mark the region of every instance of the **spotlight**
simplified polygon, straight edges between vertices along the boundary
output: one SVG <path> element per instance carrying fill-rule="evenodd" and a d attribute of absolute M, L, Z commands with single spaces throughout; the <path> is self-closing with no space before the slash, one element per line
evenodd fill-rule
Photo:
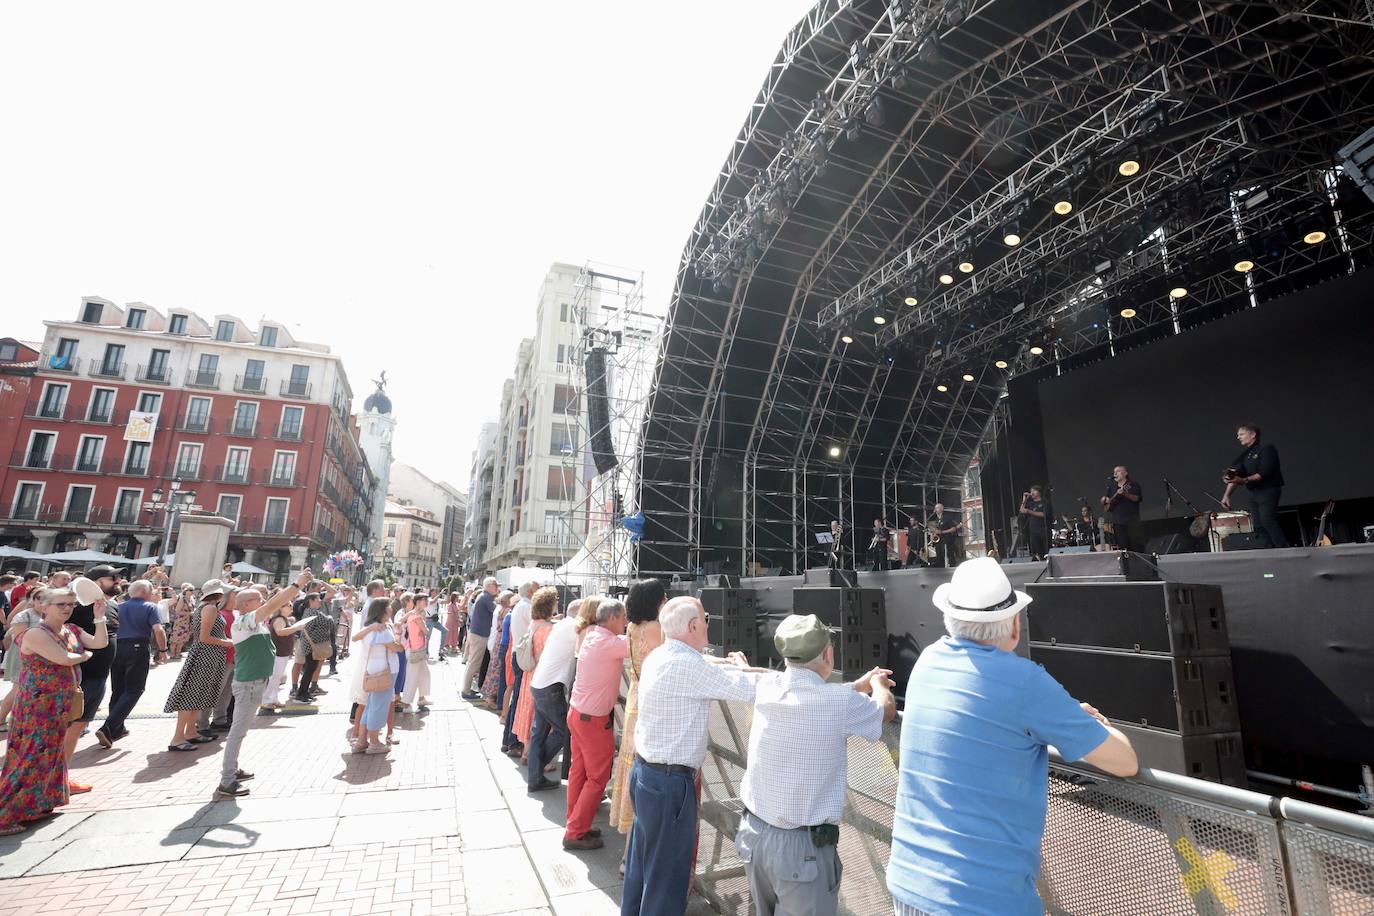
<path fill-rule="evenodd" d="M 936 390 L 941 393 L 945 393 L 948 391 L 948 387 L 944 384 L 939 384 L 936 386 Z"/>
<path fill-rule="evenodd" d="M 1183 298 L 1188 294 L 1188 290 L 1184 282 L 1180 278 L 1170 282 L 1169 297 L 1175 300 Z"/>
<path fill-rule="evenodd" d="M 1008 362 L 1004 360 L 997 360 L 994 364 L 996 368 L 1004 370 L 1008 368 Z"/>
<path fill-rule="evenodd" d="M 962 375 L 963 382 L 974 382 L 974 377 L 971 373 L 966 373 Z"/>
<path fill-rule="evenodd" d="M 1122 177 L 1133 177 L 1141 171 L 1141 164 L 1139 148 L 1136 143 L 1129 143 L 1122 146 L 1120 150 L 1120 157 L 1117 170 Z"/>
<path fill-rule="evenodd" d="M 1242 256 L 1236 260 L 1233 266 L 1234 270 L 1242 273 L 1246 273 L 1252 270 L 1255 266 L 1254 261 L 1248 257 Z"/>
<path fill-rule="evenodd" d="M 1073 203 L 1065 197 L 1057 200 L 1053 207 L 1054 212 L 1061 216 L 1069 215 L 1073 209 Z"/>
<path fill-rule="evenodd" d="M 829 449 L 829 456 L 832 458 L 839 458 L 841 455 L 841 450 L 839 446 L 832 445 Z"/>
<path fill-rule="evenodd" d="M 974 270 L 974 265 L 969 255 L 964 255 L 957 266 L 959 271 L 966 274 L 971 274 Z"/>
<path fill-rule="evenodd" d="M 938 281 L 944 285 L 951 285 L 954 281 L 954 277 L 951 271 L 947 267 L 942 269 L 938 276 Z"/>
<path fill-rule="evenodd" d="M 1038 356 L 1042 355 L 1044 351 L 1039 345 L 1030 347 L 1029 351 L 1031 355 Z"/>
<path fill-rule="evenodd" d="M 1325 229 L 1311 221 L 1307 221 L 1301 228 L 1304 230 L 1302 237 L 1303 242 L 1310 245 L 1318 244 L 1326 240 L 1327 236 Z"/>
<path fill-rule="evenodd" d="M 870 126 L 877 127 L 881 127 L 884 122 L 884 113 L 880 97 L 875 94 L 872 99 L 864 114 L 864 119 Z"/>
<path fill-rule="evenodd" d="M 912 307 L 919 305 L 919 299 L 914 294 L 908 293 L 903 300 L 905 305 Z"/>
<path fill-rule="evenodd" d="M 1003 242 L 1009 247 L 1014 247 L 1018 245 L 1022 242 L 1022 237 L 1017 226 L 1014 223 L 1009 225 L 1005 228 Z"/>
<path fill-rule="evenodd" d="M 873 323 L 880 326 L 887 324 L 887 318 L 881 313 L 875 313 L 872 318 Z"/>
<path fill-rule="evenodd" d="M 849 345 L 854 342 L 854 338 L 848 333 L 843 333 L 840 338 L 844 344 Z"/>
<path fill-rule="evenodd" d="M 851 142 L 857 141 L 861 135 L 860 122 L 856 119 L 849 122 L 845 129 L 845 135 L 847 140 Z"/>
<path fill-rule="evenodd" d="M 1125 319 L 1128 319 L 1136 317 L 1137 313 L 1136 309 L 1129 307 L 1125 307 L 1120 310 L 1120 316 Z"/>

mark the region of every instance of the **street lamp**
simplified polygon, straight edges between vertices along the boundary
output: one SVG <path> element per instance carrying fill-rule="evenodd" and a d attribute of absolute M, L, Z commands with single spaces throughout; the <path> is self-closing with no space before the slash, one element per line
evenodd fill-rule
<path fill-rule="evenodd" d="M 156 487 L 149 496 L 155 512 L 158 507 L 164 507 L 165 516 L 161 555 L 160 559 L 163 565 L 168 568 L 168 557 L 171 552 L 170 543 L 175 520 L 182 511 L 194 503 L 196 492 L 192 490 L 182 490 L 180 478 L 176 478 L 169 484 L 170 492 L 164 493 L 161 487 Z M 167 498 L 164 504 L 164 494 Z"/>

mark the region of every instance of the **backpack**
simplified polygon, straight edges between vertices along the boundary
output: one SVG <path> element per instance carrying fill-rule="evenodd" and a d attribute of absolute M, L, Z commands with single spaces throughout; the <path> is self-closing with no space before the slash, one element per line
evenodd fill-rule
<path fill-rule="evenodd" d="M 517 643 L 515 657 L 522 671 L 531 672 L 535 666 L 536 662 L 534 655 L 533 640 L 537 625 L 532 625 Z M 540 625 L 549 625 L 541 620 Z"/>

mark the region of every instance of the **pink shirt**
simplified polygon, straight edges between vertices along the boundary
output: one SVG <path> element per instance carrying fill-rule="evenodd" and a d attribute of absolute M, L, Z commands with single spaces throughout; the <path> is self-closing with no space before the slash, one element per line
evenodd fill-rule
<path fill-rule="evenodd" d="M 581 713 L 596 717 L 612 713 L 619 695 L 624 660 L 629 654 L 629 642 L 627 636 L 619 636 L 597 624 L 585 636 L 579 653 L 575 679 L 569 704 Z"/>
<path fill-rule="evenodd" d="M 418 650 L 427 646 L 427 629 L 423 618 L 418 614 L 413 614 L 406 620 L 406 648 L 412 650 Z"/>

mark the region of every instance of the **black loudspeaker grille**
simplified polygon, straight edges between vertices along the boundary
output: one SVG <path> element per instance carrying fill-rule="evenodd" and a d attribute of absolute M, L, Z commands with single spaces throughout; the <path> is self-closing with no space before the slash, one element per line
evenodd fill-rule
<path fill-rule="evenodd" d="M 1140 766 L 1236 786 L 1247 785 L 1246 769 L 1240 732 L 1228 732 L 1188 736 L 1117 722 L 1117 726 L 1129 739 L 1136 752 Z"/>
<path fill-rule="evenodd" d="M 832 630 L 831 636 L 836 668 L 847 679 L 856 678 L 875 667 L 886 667 L 887 657 L 887 631 L 871 630 Z"/>
<path fill-rule="evenodd" d="M 1184 735 L 1194 735 L 1240 731 L 1230 656 L 1179 657 L 1097 649 L 1068 648 L 1031 641 L 1030 658 L 1044 667 L 1073 697 L 1093 705 L 1110 719 Z"/>
<path fill-rule="evenodd" d="M 585 358 L 588 426 L 590 431 L 589 443 L 594 463 L 599 474 L 613 470 L 618 464 L 610 428 L 610 414 L 606 373 L 606 351 L 601 348 L 589 348 Z"/>
<path fill-rule="evenodd" d="M 1028 585 L 1026 590 L 1033 600 L 1027 611 L 1030 639 L 1037 643 L 1080 646 L 1183 655 L 1227 655 L 1230 649 L 1221 588 L 1217 586 L 1156 582 L 1125 582 L 1037 583 Z"/>
<path fill-rule="evenodd" d="M 804 586 L 793 589 L 793 613 L 801 615 L 814 614 L 828 626 L 851 630 L 886 631 L 885 595 L 882 589 L 868 588 L 843 588 L 820 586 Z"/>
<path fill-rule="evenodd" d="M 854 588 L 858 588 L 858 575 L 855 569 L 837 569 L 823 567 L 803 570 L 803 586 L 824 586 Z"/>
<path fill-rule="evenodd" d="M 1053 554 L 1048 559 L 1048 576 L 1053 579 L 1066 579 L 1112 581 L 1150 581 L 1159 579 L 1159 571 L 1153 562 L 1142 554 L 1126 551 Z"/>

